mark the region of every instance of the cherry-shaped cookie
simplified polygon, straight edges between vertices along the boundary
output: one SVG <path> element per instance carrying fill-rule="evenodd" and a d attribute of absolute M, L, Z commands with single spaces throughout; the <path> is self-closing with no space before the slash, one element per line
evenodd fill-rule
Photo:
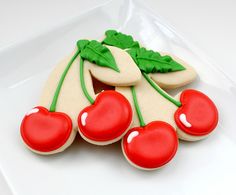
<path fill-rule="evenodd" d="M 130 164 L 138 168 L 146 170 L 152 170 L 157 169 L 168 163 L 175 155 L 178 147 L 178 138 L 175 129 L 169 124 L 163 121 L 155 121 L 151 122 L 146 125 L 143 116 L 141 109 L 139 105 L 138 97 L 137 97 L 134 85 L 131 89 L 133 101 L 138 118 L 141 127 L 135 127 L 129 130 L 122 140 L 122 147 L 123 153 L 126 158 Z"/>
<path fill-rule="evenodd" d="M 173 127 L 167 123 L 162 121 L 154 121 L 143 127 L 136 127 L 131 129 L 124 137 L 122 141 L 122 147 L 124 155 L 131 164 L 138 168 L 147 170 L 152 169 L 156 169 L 161 167 L 166 164 L 175 156 L 178 146 L 178 138 L 176 133 Z"/>
<path fill-rule="evenodd" d="M 79 131 L 82 137 L 87 141 L 94 144 L 100 145 L 104 145 L 112 143 L 119 140 L 127 131 L 131 124 L 132 118 L 132 109 L 130 104 L 126 98 L 121 94 L 115 91 L 110 90 L 104 91 L 100 93 L 97 97 L 95 101 L 92 105 L 87 107 L 81 111 L 78 117 L 78 121 Z"/>
<path fill-rule="evenodd" d="M 115 59 L 110 50 L 105 46 L 100 43 L 93 41 L 82 40 L 77 43 L 79 49 L 82 50 L 80 56 L 80 82 L 84 95 L 91 104 L 91 105 L 83 109 L 80 113 L 78 117 L 78 130 L 82 138 L 89 142 L 93 144 L 100 145 L 105 145 L 110 144 L 117 141 L 122 138 L 130 126 L 132 121 L 132 109 L 130 104 L 128 100 L 121 94 L 115 91 L 111 90 L 106 90 L 102 92 L 97 96 L 95 100 L 91 97 L 88 91 L 84 78 L 84 60 L 87 60 L 95 65 L 112 69 L 112 71 L 116 71 L 118 75 L 120 72 Z"/>
<path fill-rule="evenodd" d="M 178 134 L 180 134 L 180 138 L 185 139 L 191 141 L 197 140 L 205 137 L 212 132 L 215 128 L 218 122 L 218 113 L 217 109 L 215 105 L 210 98 L 201 92 L 191 89 L 190 89 L 183 91 L 180 95 L 180 99 L 181 105 L 175 113 L 175 120 L 178 127 Z"/>
<path fill-rule="evenodd" d="M 65 78 L 72 64 L 79 54 L 78 50 L 72 57 L 66 66 L 60 78 L 56 88 L 54 94 L 50 107 L 50 109 L 40 106 L 34 108 L 25 115 L 22 121 L 20 130 L 22 138 L 24 142 L 28 147 L 30 149 L 34 152 L 41 154 L 52 154 L 64 151 L 68 147 L 70 146 L 73 141 L 77 132 L 73 130 L 72 119 L 65 113 L 56 111 L 56 107 L 58 98 Z"/>
<path fill-rule="evenodd" d="M 144 77 L 157 92 L 158 93 L 178 107 L 178 108 L 174 115 L 174 118 L 178 128 L 177 127 L 178 138 L 189 141 L 195 141 L 200 140 L 208 136 L 215 128 L 218 122 L 218 113 L 217 109 L 215 105 L 210 98 L 201 92 L 191 89 L 184 90 L 180 95 L 179 100 L 175 99 L 164 91 L 155 83 L 152 80 L 147 74 L 143 73 Z"/>
<path fill-rule="evenodd" d="M 64 150 L 70 138 L 72 130 L 72 122 L 69 116 L 64 113 L 58 112 L 49 112 L 46 108 L 38 106 L 34 108 L 26 114 L 21 124 L 21 135 L 23 140 L 28 147 L 32 150 L 38 153 L 47 154 L 59 152 Z"/>

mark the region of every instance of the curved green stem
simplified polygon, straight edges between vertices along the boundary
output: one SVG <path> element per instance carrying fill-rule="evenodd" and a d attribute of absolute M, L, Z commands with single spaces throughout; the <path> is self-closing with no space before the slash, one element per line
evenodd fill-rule
<path fill-rule="evenodd" d="M 92 104 L 94 103 L 94 99 L 90 96 L 87 90 L 84 79 L 84 61 L 80 56 L 80 81 L 82 89 L 82 90 L 88 101 Z"/>
<path fill-rule="evenodd" d="M 168 100 L 174 104 L 178 107 L 180 107 L 182 105 L 180 101 L 178 101 L 169 95 L 165 92 L 155 83 L 153 81 L 146 73 L 142 72 L 142 73 L 144 77 L 155 90 L 161 95 Z"/>
<path fill-rule="evenodd" d="M 54 95 L 49 111 L 51 112 L 55 112 L 56 108 L 56 106 L 58 98 L 62 85 L 67 74 L 69 70 L 75 59 L 76 59 L 80 52 L 79 51 L 78 49 L 76 52 L 70 60 L 61 76 L 61 77 L 58 84 L 55 92 Z"/>
<path fill-rule="evenodd" d="M 145 123 L 140 109 L 137 98 L 135 90 L 135 88 L 133 85 L 131 88 L 133 100 L 135 107 L 139 120 L 140 126 L 143 126 L 141 127 L 145 126 Z"/>

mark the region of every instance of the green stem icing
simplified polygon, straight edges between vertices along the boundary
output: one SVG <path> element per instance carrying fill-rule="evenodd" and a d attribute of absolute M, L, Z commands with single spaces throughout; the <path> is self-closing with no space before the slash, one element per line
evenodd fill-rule
<path fill-rule="evenodd" d="M 133 100 L 135 107 L 139 120 L 140 126 L 143 126 L 141 127 L 145 126 L 145 123 L 140 109 L 137 98 L 135 90 L 135 88 L 133 85 L 131 88 Z"/>
<path fill-rule="evenodd" d="M 56 106 L 58 98 L 62 85 L 67 74 L 70 68 L 74 61 L 77 57 L 79 54 L 80 53 L 78 49 L 76 52 L 70 60 L 61 76 L 61 77 L 58 84 L 55 92 L 54 95 L 49 111 L 50 109 L 50 112 L 55 112 L 56 108 Z"/>
<path fill-rule="evenodd" d="M 82 89 L 82 90 L 88 101 L 92 104 L 94 103 L 94 99 L 90 96 L 87 90 L 84 79 L 84 61 L 81 56 L 80 61 L 80 82 Z"/>
<path fill-rule="evenodd" d="M 142 73 L 144 77 L 155 90 L 161 95 L 168 100 L 174 104 L 178 107 L 182 106 L 181 105 L 181 103 L 182 102 L 178 101 L 169 95 L 165 92 L 155 83 L 153 81 L 146 73 L 142 72 Z"/>

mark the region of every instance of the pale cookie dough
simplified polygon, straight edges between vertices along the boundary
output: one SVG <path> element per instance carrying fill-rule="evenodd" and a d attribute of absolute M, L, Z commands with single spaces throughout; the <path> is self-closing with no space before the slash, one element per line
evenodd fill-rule
<path fill-rule="evenodd" d="M 78 57 L 71 66 L 66 76 L 61 89 L 58 99 L 56 107 L 56 111 L 65 113 L 71 118 L 73 125 L 73 129 L 71 134 L 68 140 L 63 146 L 58 149 L 51 152 L 45 152 L 47 153 L 35 151 L 33 151 L 42 154 L 51 154 L 63 151 L 65 149 L 70 146 L 74 139 L 76 135 L 77 131 L 77 118 L 79 113 L 82 109 L 90 104 L 84 95 L 80 85 L 79 66 L 79 62 L 80 58 Z M 46 83 L 41 96 L 38 104 L 45 107 L 49 109 L 51 103 L 60 78 L 67 65 L 73 54 L 67 57 L 58 64 L 52 72 L 49 77 Z M 93 90 L 91 76 L 88 70 L 85 65 L 84 72 L 85 82 L 88 90 L 91 96 L 95 99 L 95 94 Z"/>
<path fill-rule="evenodd" d="M 116 142 L 122 139 L 123 137 L 131 127 L 132 126 L 132 122 L 130 125 L 122 135 L 112 140 L 108 141 L 98 141 L 100 142 L 92 140 L 88 138 L 83 135 L 79 128 L 78 129 L 80 135 L 83 139 L 89 143 L 96 145 L 103 146 L 105 146 Z"/>
<path fill-rule="evenodd" d="M 165 53 L 161 53 L 161 55 L 168 55 L 172 57 L 176 62 L 178 62 L 186 68 L 185 70 L 167 73 L 152 73 L 148 75 L 162 88 L 165 89 L 173 89 L 181 87 L 186 85 L 192 82 L 196 79 L 197 75 L 197 74 L 193 67 L 190 66 L 190 65 L 179 58 L 175 56 Z"/>
<path fill-rule="evenodd" d="M 79 55 L 70 68 L 66 76 L 61 89 L 57 102 L 56 111 L 63 112 L 69 115 L 72 120 L 74 129 L 77 127 L 77 120 L 78 114 L 82 109 L 90 104 L 84 95 L 81 87 L 80 80 L 80 58 Z M 53 71 L 49 77 L 46 83 L 39 101 L 39 105 L 49 108 L 53 98 L 55 90 L 58 84 L 58 82 L 64 70 L 72 56 L 70 55 L 60 62 Z M 84 66 L 84 77 L 86 86 L 89 93 L 95 100 L 96 97 L 93 88 L 92 80 L 89 71 L 88 66 L 86 66 L 86 60 Z"/>
<path fill-rule="evenodd" d="M 135 87 L 137 97 L 139 106 L 143 116 L 145 123 L 147 124 L 153 121 L 163 121 L 168 123 L 174 127 L 176 129 L 176 125 L 174 119 L 174 114 L 178 107 L 177 107 L 172 103 L 159 94 L 146 80 L 143 76 L 141 80 Z M 134 105 L 132 96 L 131 89 L 130 87 L 116 87 L 116 91 L 120 92 L 121 93 L 128 99 L 132 106 L 133 114 L 133 123 L 132 127 L 135 127 L 140 126 L 136 111 Z"/>

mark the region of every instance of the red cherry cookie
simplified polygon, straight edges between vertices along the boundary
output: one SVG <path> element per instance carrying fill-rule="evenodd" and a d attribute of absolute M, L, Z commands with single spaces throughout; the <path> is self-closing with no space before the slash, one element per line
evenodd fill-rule
<path fill-rule="evenodd" d="M 136 127 L 131 129 L 124 137 L 122 143 L 123 152 L 126 158 L 133 164 L 139 168 L 144 169 L 155 169 L 161 167 L 167 163 L 173 158 L 176 153 L 178 146 L 178 140 L 177 135 L 173 127 L 167 123 L 162 121 L 154 121 L 143 127 Z"/>
<path fill-rule="evenodd" d="M 129 127 L 131 123 L 132 119 L 132 109 L 130 104 L 126 98 L 121 94 L 115 91 L 109 90 L 100 93 L 97 97 L 93 105 L 87 107 L 81 111 L 78 117 L 78 121 L 79 131 L 83 138 L 93 143 L 96 142 L 96 144 L 108 144 L 113 142 L 120 138 L 126 131 Z"/>
<path fill-rule="evenodd" d="M 34 108 L 26 114 L 21 124 L 21 135 L 23 140 L 27 146 L 33 150 L 41 152 L 51 152 L 58 149 L 64 145 L 70 137 L 72 130 L 72 122 L 69 116 L 64 113 L 58 112 L 49 112 L 46 108 L 38 106 Z"/>
<path fill-rule="evenodd" d="M 196 90 L 189 89 L 184 91 L 183 91 L 180 97 L 180 101 L 182 105 L 175 113 L 175 121 L 179 129 L 180 129 L 186 133 L 191 135 L 198 136 L 204 136 L 212 132 L 216 126 L 218 122 L 218 113 L 217 109 L 215 105 L 210 98 L 201 92 L 200 92 Z"/>

